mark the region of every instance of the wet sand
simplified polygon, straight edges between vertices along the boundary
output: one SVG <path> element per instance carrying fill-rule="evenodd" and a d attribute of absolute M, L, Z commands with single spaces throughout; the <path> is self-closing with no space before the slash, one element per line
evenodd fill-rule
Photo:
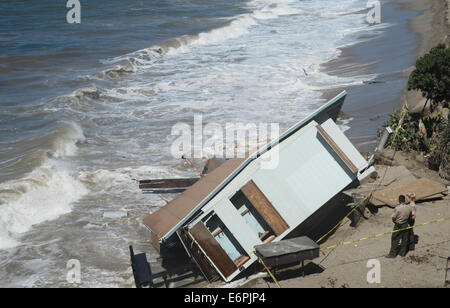
<path fill-rule="evenodd" d="M 359 150 L 370 152 L 374 150 L 377 142 L 377 131 L 389 117 L 394 108 L 399 108 L 404 104 L 407 82 L 407 76 L 406 72 L 410 70 L 418 56 L 426 52 L 440 41 L 448 39 L 449 28 L 445 21 L 446 14 L 445 7 L 445 0 L 434 1 L 430 3 L 423 1 L 401 0 L 387 0 L 382 3 L 381 22 L 391 24 L 389 28 L 384 30 L 382 34 L 375 36 L 369 40 L 352 46 L 342 48 L 340 57 L 325 64 L 322 68 L 330 75 L 343 75 L 376 74 L 375 83 L 365 84 L 346 88 L 348 95 L 342 111 L 354 119 L 349 124 L 350 128 L 346 133 Z M 324 98 L 329 99 L 342 89 L 335 89 L 324 92 Z M 420 100 L 420 96 L 413 99 Z"/>

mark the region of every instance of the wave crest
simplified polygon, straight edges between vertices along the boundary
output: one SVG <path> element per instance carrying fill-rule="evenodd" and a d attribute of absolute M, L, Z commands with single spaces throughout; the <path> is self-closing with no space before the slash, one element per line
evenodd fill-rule
<path fill-rule="evenodd" d="M 18 245 L 17 237 L 21 234 L 30 230 L 32 226 L 58 217 L 71 211 L 73 203 L 88 193 L 87 189 L 76 177 L 71 170 L 71 166 L 64 161 L 65 157 L 76 155 L 77 144 L 85 139 L 81 129 L 73 123 L 61 123 L 57 131 L 58 136 L 51 141 L 52 147 L 43 162 L 32 171 L 19 179 L 11 180 L 0 184 L 0 249 L 7 249 Z"/>

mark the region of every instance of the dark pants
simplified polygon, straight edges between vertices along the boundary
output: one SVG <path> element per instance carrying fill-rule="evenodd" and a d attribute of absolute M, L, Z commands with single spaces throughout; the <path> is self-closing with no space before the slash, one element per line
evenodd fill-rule
<path fill-rule="evenodd" d="M 391 248 L 389 254 L 391 256 L 395 256 L 397 255 L 397 251 L 400 241 L 401 245 L 400 250 L 398 254 L 401 256 L 405 256 L 407 252 L 409 244 L 410 231 L 409 229 L 407 230 L 400 231 L 398 232 L 392 233 L 391 244 Z M 408 222 L 403 224 L 395 224 L 393 230 L 395 231 L 401 229 L 407 228 L 409 226 Z"/>
<path fill-rule="evenodd" d="M 414 228 L 412 228 L 408 230 L 409 232 L 409 250 L 415 250 L 415 243 L 416 241 L 414 233 Z M 409 224 L 409 226 L 414 226 L 415 222 L 415 220 L 414 219 L 410 219 Z"/>

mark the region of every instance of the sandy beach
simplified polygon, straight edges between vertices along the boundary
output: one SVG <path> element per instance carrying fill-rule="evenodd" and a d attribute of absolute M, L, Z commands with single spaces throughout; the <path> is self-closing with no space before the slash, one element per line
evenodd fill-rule
<path fill-rule="evenodd" d="M 421 14 L 415 18 L 411 19 L 410 24 L 411 30 L 419 35 L 420 39 L 417 51 L 419 55 L 423 55 L 440 42 L 448 42 L 449 38 L 449 29 L 450 14 L 449 9 L 450 1 L 446 0 L 434 1 L 421 1 L 399 0 L 398 3 L 402 4 L 407 9 L 421 12 Z"/>
<path fill-rule="evenodd" d="M 300 267 L 293 267 L 278 273 L 277 277 L 281 287 L 288 288 L 311 287 L 315 288 L 384 287 L 416 288 L 421 287 L 439 288 L 444 286 L 445 266 L 450 253 L 450 221 L 446 220 L 416 228 L 415 232 L 419 237 L 418 245 L 403 258 L 389 259 L 383 258 L 389 252 L 391 236 L 387 235 L 374 239 L 370 239 L 326 250 L 326 253 L 305 266 L 306 277 L 301 276 Z M 382 75 L 383 83 L 350 88 L 349 102 L 345 111 L 358 118 L 353 122 L 358 129 L 366 122 L 365 128 L 357 132 L 350 130 L 349 135 L 362 151 L 374 144 L 373 135 L 393 108 L 399 108 L 405 101 L 407 73 L 391 75 L 390 82 L 385 79 L 386 75 Z M 407 0 L 401 0 L 391 5 L 401 5 L 404 14 L 412 14 L 407 23 L 409 34 L 415 36 L 416 48 L 399 38 L 398 45 L 405 47 L 404 54 L 414 48 L 415 57 L 422 55 L 439 42 L 449 42 L 449 1 L 445 0 L 431 2 Z M 344 220 L 340 228 L 321 245 L 322 248 L 344 242 L 356 240 L 392 230 L 391 216 L 393 209 L 384 205 L 368 215 L 367 219 L 362 219 L 356 227 L 351 227 L 349 219 Z M 357 53 L 374 43 L 373 41 L 342 49 L 341 57 L 325 65 L 327 70 L 336 74 L 351 74 L 363 70 L 369 72 L 377 70 L 377 63 L 362 62 L 362 57 Z M 425 166 L 423 156 L 417 153 L 397 153 L 395 157 L 396 164 L 404 166 L 418 178 L 425 177 L 449 186 L 449 182 L 442 179 L 436 173 Z M 417 203 L 417 224 L 423 223 L 450 216 L 450 195 L 443 198 Z M 381 283 L 368 283 L 367 274 L 371 268 L 367 262 L 372 259 L 378 260 L 381 268 Z M 269 278 L 261 278 L 248 283 L 244 287 L 265 288 L 277 288 L 276 284 Z M 356 102 L 364 98 L 374 102 L 373 106 L 357 113 Z M 390 46 L 386 46 L 384 56 L 377 55 L 379 59 L 389 59 Z M 389 34 L 380 38 L 385 43 L 390 41 Z M 407 62 L 399 61 L 397 68 Z M 397 25 L 397 30 L 404 31 L 401 26 Z M 406 55 L 407 61 L 411 61 L 410 55 Z M 331 95 L 332 91 L 324 96 Z M 369 96 L 374 93 L 378 95 Z"/>

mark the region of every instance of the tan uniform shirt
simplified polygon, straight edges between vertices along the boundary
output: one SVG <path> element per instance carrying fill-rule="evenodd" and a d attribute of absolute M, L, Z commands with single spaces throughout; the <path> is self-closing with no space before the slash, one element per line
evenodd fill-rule
<path fill-rule="evenodd" d="M 394 210 L 394 212 L 392 216 L 393 219 L 396 224 L 403 224 L 408 222 L 412 212 L 411 206 L 410 206 L 406 204 L 399 204 Z"/>

